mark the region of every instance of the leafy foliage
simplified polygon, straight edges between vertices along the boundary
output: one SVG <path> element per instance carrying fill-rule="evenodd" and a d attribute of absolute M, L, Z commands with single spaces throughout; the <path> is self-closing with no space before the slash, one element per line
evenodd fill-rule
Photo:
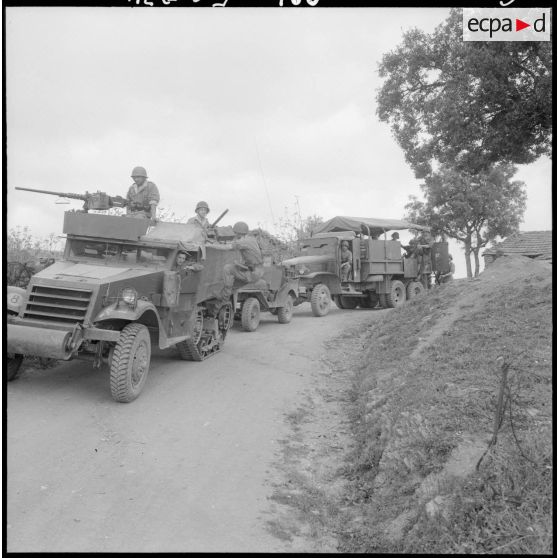
<path fill-rule="evenodd" d="M 511 180 L 517 170 L 510 164 L 501 164 L 485 172 L 474 174 L 445 167 L 427 177 L 421 187 L 426 199 L 425 203 L 413 196 L 406 206 L 406 218 L 413 222 L 431 226 L 433 234 L 453 238 L 464 244 L 468 278 L 472 276 L 470 254 L 475 258 L 475 277 L 479 272 L 479 250 L 498 237 L 503 237 L 517 231 L 525 210 L 526 198 L 524 182 Z"/>
<path fill-rule="evenodd" d="M 463 42 L 462 37 L 462 11 L 454 8 L 447 20 L 430 35 L 416 29 L 406 32 L 400 45 L 393 51 L 385 54 L 379 66 L 379 75 L 386 79 L 377 96 L 379 119 L 389 124 L 408 161 L 418 178 L 423 178 L 439 165 L 451 163 L 458 169 L 465 169 L 473 173 L 487 170 L 496 163 L 528 164 L 542 154 L 550 154 L 552 125 L 552 51 L 550 42 Z"/>

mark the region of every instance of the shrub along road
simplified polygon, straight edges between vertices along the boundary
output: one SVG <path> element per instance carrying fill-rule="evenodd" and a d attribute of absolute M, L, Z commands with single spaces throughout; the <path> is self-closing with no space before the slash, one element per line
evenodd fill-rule
<path fill-rule="evenodd" d="M 378 319 L 387 310 L 332 310 L 325 318 L 314 318 L 307 303 L 298 308 L 290 325 L 278 324 L 276 318 L 265 312 L 258 330 L 246 334 L 235 324 L 221 353 L 201 363 L 180 361 L 174 350 L 154 352 L 149 377 L 140 398 L 127 405 L 111 400 L 107 367 L 95 371 L 89 363 L 73 361 L 42 370 L 25 364 L 19 378 L 7 385 L 7 550 L 11 552 L 118 552 L 271 551 L 310 550 L 315 542 L 303 528 L 285 530 L 283 518 L 290 508 L 277 497 L 277 487 L 288 485 L 290 471 L 281 466 L 286 448 L 297 444 L 299 412 L 310 399 L 321 400 L 317 395 L 324 371 L 325 341 L 352 327 Z M 331 416 L 324 416 L 314 435 L 331 435 Z"/>

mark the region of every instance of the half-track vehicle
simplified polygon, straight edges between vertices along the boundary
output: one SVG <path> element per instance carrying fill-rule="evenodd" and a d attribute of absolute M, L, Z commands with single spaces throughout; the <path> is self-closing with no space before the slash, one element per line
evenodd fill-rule
<path fill-rule="evenodd" d="M 348 217 L 337 216 L 317 227 L 311 237 L 302 241 L 302 255 L 282 262 L 288 276 L 299 279 L 299 300 L 310 302 L 314 317 L 327 315 L 332 299 L 341 309 L 374 308 L 378 303 L 383 307 L 395 307 L 431 288 L 431 274 L 440 269 L 448 269 L 448 247 L 446 242 L 431 243 L 419 250 L 402 251 L 400 240 L 387 239 L 387 231 L 407 230 L 428 232 L 429 228 L 400 220 Z M 342 241 L 347 241 L 352 254 L 349 274 L 344 278 L 342 273 L 341 246 Z"/>
<path fill-rule="evenodd" d="M 202 230 L 194 225 L 158 222 L 130 217 L 67 210 L 64 217 L 65 249 L 63 259 L 32 276 L 26 290 L 11 288 L 8 293 L 8 380 L 16 378 L 24 355 L 66 360 L 75 359 L 90 360 L 97 369 L 105 362 L 110 366 L 110 391 L 117 402 L 129 402 L 139 396 L 149 372 L 152 342 L 162 349 L 176 347 L 181 359 L 200 361 L 221 350 L 234 318 L 234 294 L 228 302 L 219 298 L 223 283 L 223 266 L 239 258 L 239 253 L 218 243 L 206 243 Z M 185 267 L 176 268 L 175 261 L 179 250 L 189 255 Z"/>

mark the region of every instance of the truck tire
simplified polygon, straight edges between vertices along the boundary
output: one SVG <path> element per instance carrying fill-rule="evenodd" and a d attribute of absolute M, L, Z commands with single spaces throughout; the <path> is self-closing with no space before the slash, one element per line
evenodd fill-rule
<path fill-rule="evenodd" d="M 405 285 L 401 281 L 396 280 L 391 283 L 390 293 L 389 291 L 386 295 L 386 300 L 388 307 L 393 308 L 398 307 L 405 303 L 406 299 L 406 292 Z"/>
<path fill-rule="evenodd" d="M 278 322 L 284 324 L 290 323 L 292 319 L 294 303 L 292 296 L 288 295 L 284 306 L 278 308 L 277 311 Z"/>
<path fill-rule="evenodd" d="M 322 284 L 317 284 L 313 289 L 311 295 L 310 301 L 313 315 L 317 317 L 326 316 L 330 309 L 331 297 L 329 289 L 326 285 Z"/>
<path fill-rule="evenodd" d="M 118 402 L 127 403 L 137 398 L 145 384 L 149 369 L 151 353 L 151 342 L 149 332 L 145 325 L 137 323 L 132 323 L 125 326 L 121 332 L 120 337 L 115 346 L 110 365 L 110 381 L 112 397 Z"/>
<path fill-rule="evenodd" d="M 423 284 L 417 281 L 412 281 L 406 286 L 407 299 L 412 299 L 424 293 L 425 289 Z"/>
<path fill-rule="evenodd" d="M 358 306 L 359 300 L 357 297 L 353 297 L 341 295 L 340 294 L 338 299 L 339 301 L 338 306 L 340 305 L 341 308 L 346 309 L 354 309 Z"/>
<path fill-rule="evenodd" d="M 9 352 L 8 356 L 7 379 L 7 381 L 13 381 L 18 376 L 23 360 L 23 355 L 19 354 L 10 354 Z"/>
<path fill-rule="evenodd" d="M 251 332 L 256 330 L 259 324 L 260 320 L 260 305 L 258 300 L 254 297 L 250 297 L 245 300 L 242 306 L 241 317 L 241 321 L 242 329 L 245 331 Z"/>
<path fill-rule="evenodd" d="M 364 296 L 359 299 L 359 304 L 361 308 L 371 309 L 376 307 L 379 301 L 379 296 L 376 292 L 371 292 L 366 296 Z"/>

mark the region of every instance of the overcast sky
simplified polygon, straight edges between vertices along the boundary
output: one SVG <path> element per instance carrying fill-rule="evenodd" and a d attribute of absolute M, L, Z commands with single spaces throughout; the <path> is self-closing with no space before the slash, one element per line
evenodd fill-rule
<path fill-rule="evenodd" d="M 303 218 L 315 214 L 327 219 L 339 215 L 401 219 L 409 195 L 420 196 L 419 181 L 415 179 L 387 125 L 377 119 L 375 96 L 381 83 L 376 70 L 383 54 L 396 47 L 405 31 L 415 26 L 429 33 L 448 16 L 449 10 L 436 8 L 289 9 L 271 8 L 148 8 L 6 7 L 6 57 L 7 179 L 8 228 L 27 226 L 38 239 L 62 231 L 63 211 L 82 206 L 77 200 L 61 206 L 55 197 L 13 190 L 15 186 L 74 192 L 103 190 L 113 195 L 126 195 L 133 166 L 142 165 L 161 192 L 160 207 L 172 210 L 179 217 L 192 217 L 197 200 L 206 200 L 211 207 L 210 220 L 229 208 L 222 225 L 242 220 L 276 233 L 279 219 L 297 212 L 297 200 Z M 527 182 L 528 202 L 522 230 L 551 230 L 551 160 L 544 158 L 521 169 L 516 178 Z M 462 253 L 453 245 L 458 277 L 466 275 Z"/>

